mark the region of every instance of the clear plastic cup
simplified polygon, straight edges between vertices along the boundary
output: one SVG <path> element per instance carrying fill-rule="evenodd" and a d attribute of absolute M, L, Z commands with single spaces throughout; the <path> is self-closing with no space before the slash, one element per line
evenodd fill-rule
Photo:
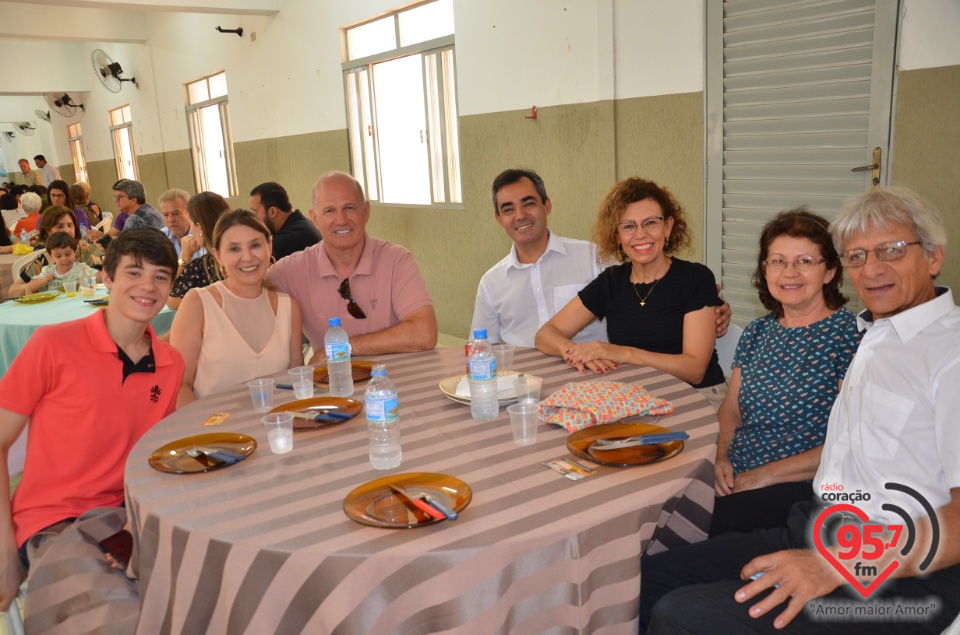
<path fill-rule="evenodd" d="M 288 412 L 269 413 L 261 419 L 263 423 L 272 453 L 277 454 L 283 454 L 289 452 L 293 449 L 293 415 Z"/>
<path fill-rule="evenodd" d="M 298 399 L 304 399 L 311 398 L 314 393 L 314 368 L 311 366 L 303 366 L 291 369 L 288 371 L 295 396 Z"/>
<path fill-rule="evenodd" d="M 515 348 L 514 345 L 504 344 L 493 345 L 493 349 L 496 361 L 496 367 L 498 371 L 503 370 L 510 370 L 513 366 L 513 360 Z"/>
<path fill-rule="evenodd" d="M 269 378 L 261 378 L 247 382 L 252 402 L 252 406 L 255 412 L 266 412 L 273 408 L 274 388 L 274 380 Z"/>
<path fill-rule="evenodd" d="M 542 382 L 542 378 L 527 374 L 520 374 L 515 378 L 514 382 L 518 403 L 532 403 L 539 404 Z"/>
<path fill-rule="evenodd" d="M 537 404 L 528 402 L 509 405 L 507 409 L 510 419 L 515 443 L 522 446 L 530 445 L 536 442 L 538 419 L 537 415 L 539 408 Z"/>
<path fill-rule="evenodd" d="M 64 281 L 63 284 L 64 290 L 67 297 L 76 297 L 78 290 L 78 284 L 76 280 Z"/>

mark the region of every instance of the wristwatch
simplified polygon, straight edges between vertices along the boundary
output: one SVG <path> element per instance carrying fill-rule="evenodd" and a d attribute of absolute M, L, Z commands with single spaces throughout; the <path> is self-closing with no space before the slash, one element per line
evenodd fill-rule
<path fill-rule="evenodd" d="M 184 267 L 185 265 L 185 263 L 182 258 L 178 258 L 178 267 Z"/>

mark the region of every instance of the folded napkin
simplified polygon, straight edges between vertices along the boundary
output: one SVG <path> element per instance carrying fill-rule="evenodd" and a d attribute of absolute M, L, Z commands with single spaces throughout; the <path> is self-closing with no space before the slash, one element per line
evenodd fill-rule
<path fill-rule="evenodd" d="M 14 245 L 12 251 L 13 255 L 20 255 L 20 256 L 32 253 L 34 249 L 28 245 L 23 243 L 19 243 Z"/>
<path fill-rule="evenodd" d="M 568 384 L 541 401 L 538 417 L 541 422 L 559 424 L 571 432 L 595 425 L 617 421 L 626 417 L 643 414 L 668 414 L 674 412 L 674 406 L 671 402 L 653 396 L 644 387 L 616 382 L 583 382 Z"/>
<path fill-rule="evenodd" d="M 517 377 L 516 373 L 504 376 L 497 376 L 497 398 L 500 399 L 512 398 L 516 396 L 514 381 Z M 466 398 L 470 398 L 470 392 L 469 377 L 465 374 L 458 383 L 455 391 L 456 397 Z"/>

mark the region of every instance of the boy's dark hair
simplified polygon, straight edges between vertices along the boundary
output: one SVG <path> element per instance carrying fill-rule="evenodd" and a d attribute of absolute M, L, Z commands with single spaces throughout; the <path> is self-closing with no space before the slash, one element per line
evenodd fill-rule
<path fill-rule="evenodd" d="M 50 234 L 45 243 L 45 247 L 48 253 L 55 249 L 70 248 L 76 252 L 78 248 L 78 244 L 75 238 L 66 232 L 58 231 Z"/>
<path fill-rule="evenodd" d="M 141 265 L 144 259 L 151 264 L 170 269 L 171 279 L 176 274 L 178 257 L 171 241 L 156 228 L 139 228 L 123 231 L 109 245 L 104 256 L 103 270 L 110 278 L 114 278 L 118 264 L 124 255 L 131 255 L 137 264 Z"/>

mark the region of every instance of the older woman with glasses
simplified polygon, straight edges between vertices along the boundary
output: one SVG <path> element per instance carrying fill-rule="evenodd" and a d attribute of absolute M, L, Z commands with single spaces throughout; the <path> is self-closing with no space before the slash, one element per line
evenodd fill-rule
<path fill-rule="evenodd" d="M 630 178 L 615 185 L 602 202 L 594 229 L 594 241 L 598 244 L 600 260 L 620 259 L 623 264 L 606 269 L 536 333 L 536 347 L 546 353 L 562 357 L 581 372 L 592 371 L 600 374 L 625 363 L 647 365 L 675 376 L 698 388 L 718 406 L 724 391 L 724 377 L 715 352 L 716 328 L 715 307 L 722 305 L 712 272 L 706 266 L 678 259 L 672 255 L 690 240 L 682 208 L 668 190 L 644 179 Z M 605 318 L 609 343 L 597 341 L 576 344 L 570 339 L 588 324 Z"/>
<path fill-rule="evenodd" d="M 803 207 L 779 214 L 764 227 L 761 235 L 758 262 L 753 281 L 761 301 L 771 313 L 748 324 L 739 342 L 733 362 L 729 390 L 719 411 L 720 431 L 716 461 L 716 503 L 710 535 L 785 525 L 790 506 L 813 497 L 811 482 L 818 468 L 829 414 L 843 378 L 861 339 L 854 315 L 842 307 L 848 301 L 841 293 L 842 267 L 824 219 Z"/>

